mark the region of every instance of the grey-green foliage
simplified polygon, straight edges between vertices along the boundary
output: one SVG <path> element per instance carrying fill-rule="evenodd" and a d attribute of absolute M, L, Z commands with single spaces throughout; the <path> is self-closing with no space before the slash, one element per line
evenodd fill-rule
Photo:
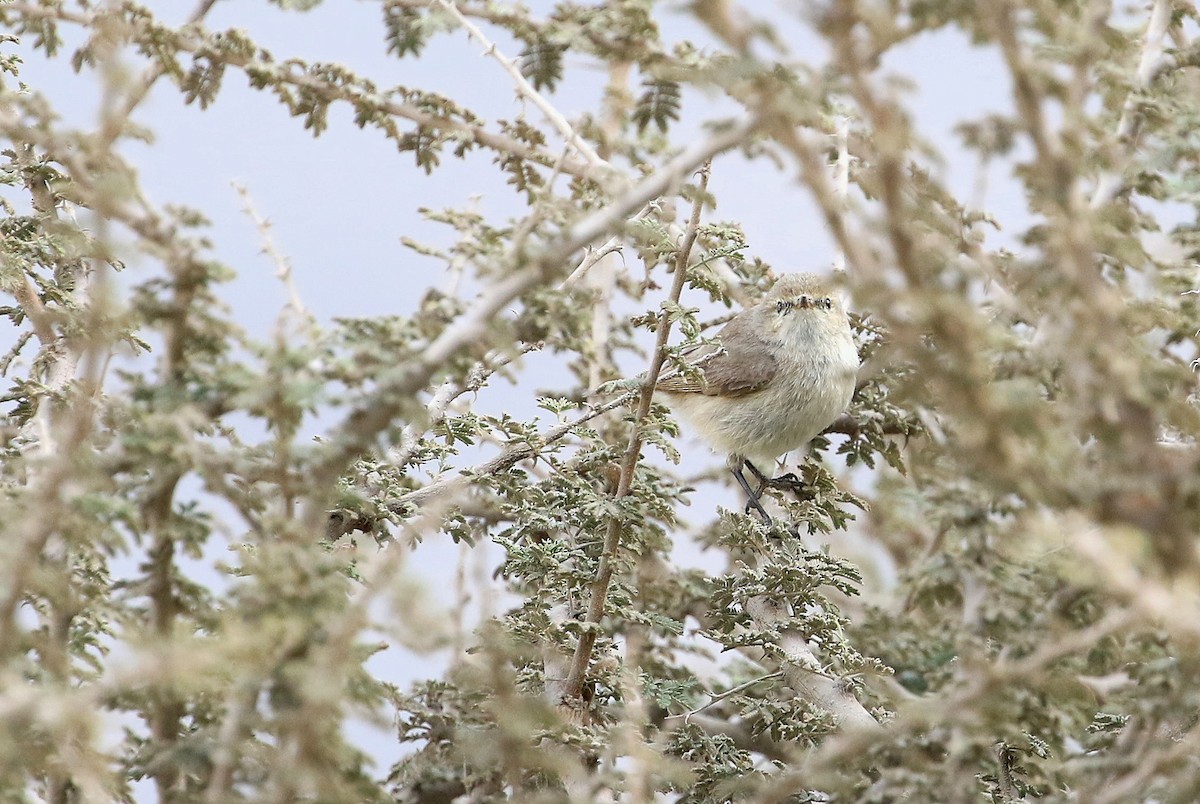
<path fill-rule="evenodd" d="M 551 105 L 576 70 L 607 72 L 603 101 L 571 122 L 585 149 L 539 115 L 489 121 L 451 98 L 260 47 L 246 32 L 191 24 L 175 28 L 138 5 L 15 1 L 0 5 L 1 284 L 10 331 L 0 441 L 0 785 L 12 800 L 131 800 L 135 781 L 151 778 L 161 800 L 480 801 L 859 801 L 1194 801 L 1197 797 L 1199 483 L 1195 394 L 1198 116 L 1194 9 L 1158 0 L 1147 17 L 1117 18 L 1108 3 L 1019 1 L 824 3 L 790 19 L 750 3 L 562 2 L 537 14 L 520 4 L 383 0 L 377 46 L 400 59 L 420 58 L 441 37 L 463 35 L 457 14 L 516 51 L 470 68 L 518 71 Z M 455 235 L 449 248 L 403 240 L 414 265 L 472 271 L 483 302 L 425 289 L 415 314 L 317 323 L 301 308 L 287 311 L 269 343 L 248 340 L 220 303 L 219 285 L 240 269 L 216 260 L 201 211 L 151 205 L 119 148 L 143 91 L 110 67 L 127 58 L 204 109 L 220 102 L 224 82 L 243 79 L 319 137 L 341 104 L 427 171 L 481 148 L 527 204 L 495 220 L 469 210 L 421 210 Z M 735 221 L 715 221 L 698 159 L 644 198 L 637 193 L 681 147 L 721 135 L 722 119 L 693 127 L 716 95 L 754 124 L 712 151 L 738 148 L 799 175 L 847 262 L 864 369 L 851 410 L 813 444 L 799 495 L 772 492 L 777 526 L 713 506 L 692 484 L 714 478 L 678 464 L 678 427 L 664 407 L 633 392 L 599 416 L 583 395 L 670 326 L 677 338 L 709 338 L 717 325 L 693 305 L 753 300 L 785 266 L 764 265 Z M 958 121 L 962 146 L 1023 186 L 1030 225 L 996 240 L 994 218 L 949 192 L 884 66 L 889 52 L 942 29 L 956 29 L 1001 59 L 1014 88 L 999 114 Z M 473 549 L 497 548 L 504 607 L 467 634 L 447 626 L 405 567 L 415 542 L 449 537 Z M 23 85 L 16 42 L 100 75 L 111 106 L 100 130 L 73 130 L 54 113 L 71 102 Z M 567 366 L 556 386 L 536 389 L 536 419 L 473 410 L 474 394 L 526 371 L 522 355 L 540 349 Z M 460 649 L 443 675 L 399 690 L 370 658 L 380 650 L 446 646 Z M 392 725 L 404 758 L 381 769 L 344 735 L 351 717 Z M 623 249 L 606 296 L 568 274 L 591 259 L 584 246 Z M 671 550 L 690 543 L 728 559 L 719 574 L 677 568 Z M 849 204 L 828 179 L 840 119 L 848 121 Z M 796 24 L 824 40 L 826 61 L 800 64 L 784 43 Z M 110 275 L 135 255 L 155 268 L 122 292 Z M 703 27 L 704 44 L 661 36 L 679 12 Z M 194 569 L 233 535 L 217 584 Z M 334 424 L 315 444 L 300 436 L 315 413 Z M 693 247 L 681 254 L 693 205 L 703 212 Z M 688 264 L 684 296 L 670 298 L 674 269 Z M 319 2 L 279 2 L 281 9 L 304 12 Z"/>

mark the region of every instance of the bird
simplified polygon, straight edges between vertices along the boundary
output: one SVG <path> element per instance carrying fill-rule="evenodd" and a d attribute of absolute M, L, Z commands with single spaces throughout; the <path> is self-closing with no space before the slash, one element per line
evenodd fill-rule
<path fill-rule="evenodd" d="M 853 394 L 860 362 L 845 308 L 826 280 L 812 272 L 781 275 L 763 299 L 733 316 L 714 338 L 681 348 L 678 361 L 661 373 L 654 388 L 674 411 L 709 445 L 727 455 L 727 465 L 748 499 L 747 513 L 752 507 L 765 522 L 771 521 L 760 500 L 761 493 L 774 479 L 763 470 L 773 471 L 779 456 L 804 446 L 846 410 Z M 748 468 L 759 480 L 758 490 L 752 489 L 743 472 Z"/>

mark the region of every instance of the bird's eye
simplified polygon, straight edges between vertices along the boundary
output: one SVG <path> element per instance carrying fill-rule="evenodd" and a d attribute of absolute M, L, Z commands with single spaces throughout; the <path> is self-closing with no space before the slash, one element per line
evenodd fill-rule
<path fill-rule="evenodd" d="M 777 302 L 777 314 L 784 314 L 793 310 L 794 302 L 790 300 L 781 300 Z"/>
<path fill-rule="evenodd" d="M 832 306 L 832 300 L 827 297 L 819 300 L 819 305 L 826 310 L 830 310 Z"/>

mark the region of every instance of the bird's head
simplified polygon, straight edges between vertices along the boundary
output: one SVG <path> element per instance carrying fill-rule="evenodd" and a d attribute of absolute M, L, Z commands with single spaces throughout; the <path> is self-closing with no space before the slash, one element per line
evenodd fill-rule
<path fill-rule="evenodd" d="M 832 290 L 826 279 L 815 274 L 807 273 L 785 275 L 778 279 L 762 303 L 767 309 L 783 322 L 796 315 L 808 320 L 820 320 L 819 317 L 839 318 L 845 315 L 839 295 Z"/>

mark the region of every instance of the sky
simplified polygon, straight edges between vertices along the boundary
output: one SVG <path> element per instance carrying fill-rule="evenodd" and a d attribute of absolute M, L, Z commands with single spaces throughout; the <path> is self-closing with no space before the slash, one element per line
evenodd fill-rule
<path fill-rule="evenodd" d="M 243 75 L 230 71 L 217 101 L 207 110 L 185 105 L 178 90 L 162 79 L 133 117 L 154 134 L 151 142 L 124 146 L 151 200 L 199 208 L 210 220 L 215 254 L 237 273 L 221 293 L 237 322 L 256 339 L 268 340 L 287 296 L 234 187 L 245 186 L 258 212 L 271 220 L 275 246 L 289 259 L 301 299 L 319 321 L 410 312 L 424 289 L 441 283 L 440 265 L 401 246 L 401 236 L 444 245 L 450 230 L 423 220 L 418 209 L 474 206 L 493 222 L 502 222 L 522 209 L 481 150 L 462 162 L 450 158 L 430 177 L 377 132 L 355 128 L 346 109 L 333 107 L 327 131 L 315 139 L 271 97 L 249 88 Z M 516 100 L 509 78 L 461 30 L 437 37 L 421 58 L 400 60 L 386 53 L 378 3 L 329 0 L 308 13 L 288 12 L 260 1 L 218 2 L 206 22 L 211 29 L 241 28 L 280 59 L 292 56 L 340 63 L 384 86 L 397 84 L 439 91 L 490 119 L 524 113 L 535 123 L 540 114 Z M 954 31 L 924 36 L 889 57 L 882 69 L 911 79 L 906 99 L 920 133 L 944 156 L 934 170 L 961 199 L 973 199 L 978 183 L 976 160 L 959 148 L 952 128 L 962 120 L 1011 109 L 1008 79 L 995 51 L 976 48 Z M 721 204 L 709 219 L 741 221 L 750 242 L 749 255 L 760 257 L 780 271 L 827 270 L 835 256 L 831 240 L 792 170 L 728 155 L 716 161 L 710 188 Z M 102 88 L 94 74 L 73 75 L 65 55 L 50 61 L 23 48 L 22 79 L 51 98 L 67 123 L 87 128 L 96 125 Z M 460 550 L 442 536 L 423 543 L 409 559 L 409 573 L 447 607 L 455 602 L 457 574 L 486 587 L 496 551 L 475 551 L 459 569 Z M 520 384 L 496 383 L 480 392 L 476 405 L 483 411 L 532 415 L 534 389 L 556 370 L 552 359 L 533 357 Z M 584 67 L 550 96 L 569 120 L 595 107 L 604 75 L 585 64 L 569 61 L 567 67 Z M 438 672 L 448 654 L 416 655 L 392 650 L 372 660 L 376 672 L 399 685 Z M 1003 174 L 988 178 L 987 207 L 1007 228 L 992 236 L 1001 240 L 1027 219 L 1020 190 Z M 821 47 L 792 13 L 797 3 L 751 4 L 780 21 L 797 59 L 819 60 Z M 359 724 L 350 734 L 386 767 L 400 751 L 387 731 Z M 677 14 L 663 13 L 666 36 L 707 42 L 706 34 Z M 722 109 L 716 100 L 690 95 L 683 130 Z M 168 21 L 180 21 L 191 4 L 173 0 L 151 0 L 145 4 Z M 722 460 L 695 443 L 687 445 L 686 460 L 702 467 Z M 157 268 L 131 259 L 127 281 L 137 281 Z M 503 33 L 488 29 L 501 49 L 513 56 L 519 50 Z M 476 589 L 472 605 L 485 609 L 498 604 Z M 707 557 L 684 550 L 679 560 L 705 566 Z M 722 490 L 721 504 L 736 506 L 732 492 Z M 312 424 L 314 435 L 330 422 L 318 420 Z M 703 307 L 703 298 L 684 300 Z"/>

